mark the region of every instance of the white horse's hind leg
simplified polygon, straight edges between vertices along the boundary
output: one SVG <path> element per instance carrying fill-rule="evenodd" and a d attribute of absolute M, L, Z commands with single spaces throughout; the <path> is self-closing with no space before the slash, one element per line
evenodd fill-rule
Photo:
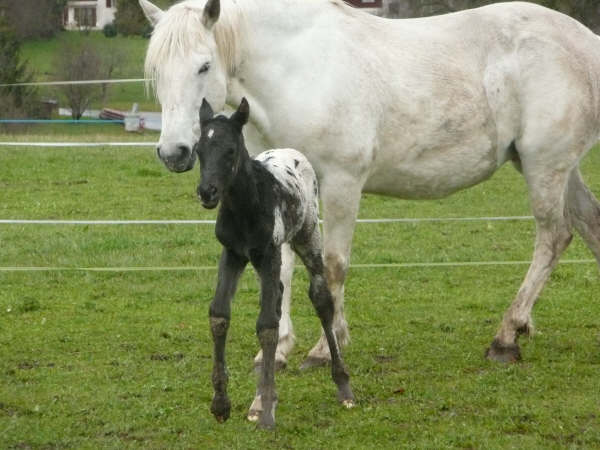
<path fill-rule="evenodd" d="M 568 185 L 567 198 L 567 209 L 570 221 L 573 226 L 580 234 L 594 255 L 600 265 L 600 204 L 583 182 L 579 169 L 575 169 L 571 174 Z"/>
<path fill-rule="evenodd" d="M 558 261 L 560 256 L 570 243 L 572 236 L 566 216 L 565 206 L 568 171 L 557 172 L 538 167 L 528 173 L 526 165 L 523 169 L 529 186 L 532 208 L 536 219 L 537 233 L 534 253 L 532 263 L 515 299 L 510 307 L 506 312 L 500 328 L 495 338 L 485 354 L 488 358 L 503 362 L 511 362 L 521 359 L 520 351 L 517 341 L 520 334 L 530 334 L 533 328 L 531 317 L 531 311 L 544 285 Z"/>
<path fill-rule="evenodd" d="M 347 323 L 344 316 L 344 284 L 349 264 L 352 239 L 361 196 L 362 183 L 352 177 L 347 176 L 342 180 L 339 175 L 333 179 L 325 179 L 321 180 L 320 190 L 323 212 L 324 259 L 328 284 L 334 300 L 334 314 L 332 327 L 340 347 L 347 344 L 350 338 Z M 325 335 L 322 333 L 318 342 L 310 351 L 301 368 L 304 369 L 327 364 L 331 359 L 329 348 Z"/>
<path fill-rule="evenodd" d="M 282 262 L 280 280 L 284 287 L 282 299 L 281 318 L 279 324 L 279 339 L 276 351 L 275 369 L 278 370 L 285 368 L 287 364 L 287 357 L 294 346 L 295 340 L 291 318 L 291 286 L 294 269 L 295 255 L 289 244 L 283 244 L 281 249 L 282 257 Z M 259 369 L 262 363 L 262 350 L 260 350 L 254 360 L 255 369 Z"/>

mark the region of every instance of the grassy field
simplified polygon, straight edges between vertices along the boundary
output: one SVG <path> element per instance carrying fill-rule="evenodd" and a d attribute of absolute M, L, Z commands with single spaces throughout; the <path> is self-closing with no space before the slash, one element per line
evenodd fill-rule
<path fill-rule="evenodd" d="M 206 311 L 214 289 L 219 248 L 210 225 L 117 226 L 31 225 L 1 225 L 0 230 L 0 267 L 63 267 L 61 271 L 0 271 L 0 448 L 483 448 L 600 448 L 600 431 L 598 375 L 600 371 L 600 307 L 597 296 L 599 278 L 596 263 L 559 265 L 533 313 L 539 333 L 532 339 L 522 339 L 524 362 L 506 366 L 485 361 L 483 354 L 527 269 L 523 264 L 476 267 L 351 268 L 346 289 L 346 310 L 353 341 L 344 351 L 358 405 L 348 412 L 337 405 L 328 370 L 299 371 L 298 365 L 319 334 L 319 325 L 306 296 L 307 280 L 303 268 L 295 270 L 293 316 L 298 341 L 286 370 L 277 375 L 279 403 L 275 433 L 258 432 L 244 417 L 254 392 L 252 358 L 258 346 L 254 330 L 257 313 L 258 286 L 253 272 L 246 270 L 235 302 L 228 347 L 232 417 L 225 425 L 216 424 L 209 411 L 212 390 L 210 378 L 212 348 Z M 0 219 L 211 219 L 215 214 L 202 209 L 195 197 L 198 170 L 178 175 L 168 173 L 156 159 L 152 148 L 17 149 L 0 146 Z M 532 256 L 534 221 L 412 223 L 408 224 L 357 224 L 352 257 L 352 264 L 499 261 L 526 261 Z M 453 217 L 530 215 L 524 182 L 509 165 L 485 183 L 441 201 L 414 202 L 364 195 L 360 217 Z M 600 147 L 584 161 L 584 174 L 593 191 L 600 195 Z M 204 270 L 156 271 L 94 271 L 77 269 L 95 267 L 178 267 L 209 266 Z M 563 258 L 571 261 L 593 258 L 577 236 Z M 71 132 L 58 129 L 54 135 L 28 137 L 46 141 Z M 120 130 L 109 138 L 121 139 Z"/>

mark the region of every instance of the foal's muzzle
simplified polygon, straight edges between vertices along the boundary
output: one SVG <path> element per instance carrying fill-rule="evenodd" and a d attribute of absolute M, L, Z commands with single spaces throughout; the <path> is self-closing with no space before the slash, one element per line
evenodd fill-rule
<path fill-rule="evenodd" d="M 206 187 L 199 185 L 197 189 L 197 194 L 202 204 L 202 206 L 208 209 L 214 209 L 217 205 L 219 201 L 218 191 L 215 185 L 210 185 Z"/>

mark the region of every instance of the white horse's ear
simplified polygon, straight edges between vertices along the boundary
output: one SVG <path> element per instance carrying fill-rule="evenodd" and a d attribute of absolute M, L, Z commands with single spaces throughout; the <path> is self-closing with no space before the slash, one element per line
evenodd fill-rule
<path fill-rule="evenodd" d="M 237 123 L 241 129 L 248 121 L 250 110 L 249 104 L 245 97 L 244 97 L 235 113 L 231 116 L 231 120 Z"/>
<path fill-rule="evenodd" d="M 165 12 L 147 0 L 139 0 L 139 3 L 143 11 L 145 16 L 152 26 L 155 26 L 163 15 Z"/>
<path fill-rule="evenodd" d="M 218 19 L 220 14 L 220 0 L 208 0 L 204 8 L 203 14 L 203 18 L 202 20 L 204 25 L 207 29 L 211 29 Z"/>
<path fill-rule="evenodd" d="M 200 123 L 202 124 L 207 121 L 213 118 L 214 114 L 213 110 L 209 102 L 204 98 L 200 109 L 199 115 Z"/>

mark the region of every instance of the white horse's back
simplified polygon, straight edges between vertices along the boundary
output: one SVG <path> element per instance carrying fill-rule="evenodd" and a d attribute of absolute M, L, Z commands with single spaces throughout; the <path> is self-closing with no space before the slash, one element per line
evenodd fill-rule
<path fill-rule="evenodd" d="M 364 147 L 373 147 L 373 154 L 361 151 L 369 171 L 364 190 L 410 198 L 429 198 L 442 197 L 486 179 L 502 164 L 515 156 L 512 150 L 524 133 L 546 116 L 555 136 L 563 135 L 579 123 L 586 123 L 582 138 L 592 143 L 600 134 L 599 102 L 600 94 L 600 40 L 590 31 L 567 16 L 533 4 L 516 2 L 492 5 L 449 15 L 407 20 L 388 20 L 376 18 L 359 18 L 370 31 L 370 51 L 358 50 L 350 53 L 339 68 L 355 63 L 365 68 L 342 76 L 338 93 L 330 96 L 337 99 L 348 91 L 358 98 L 346 103 L 346 111 L 352 110 L 352 104 L 360 105 L 347 120 L 360 122 L 361 135 L 371 140 Z M 564 104 L 578 105 L 573 112 Z"/>

